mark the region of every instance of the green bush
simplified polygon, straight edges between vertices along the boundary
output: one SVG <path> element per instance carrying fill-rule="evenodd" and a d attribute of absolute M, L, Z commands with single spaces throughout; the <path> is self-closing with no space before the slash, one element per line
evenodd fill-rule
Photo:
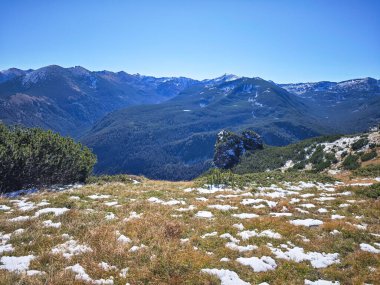
<path fill-rule="evenodd" d="M 359 168 L 360 165 L 358 161 L 359 157 L 359 156 L 351 154 L 345 158 L 345 159 L 342 164 L 343 168 L 347 170 L 353 170 Z"/>
<path fill-rule="evenodd" d="M 91 172 L 96 161 L 95 155 L 87 148 L 76 142 L 70 138 L 65 138 L 55 133 L 38 129 L 28 129 L 19 127 L 9 128 L 0 123 L 0 192 L 7 192 L 24 188 L 43 186 L 47 186 L 55 184 L 66 184 L 78 182 L 84 182 Z"/>
<path fill-rule="evenodd" d="M 368 165 L 364 167 L 362 167 L 353 171 L 353 175 L 355 176 L 366 177 L 380 177 L 380 164 L 371 164 L 373 165 Z"/>
<path fill-rule="evenodd" d="M 362 155 L 361 154 L 361 159 L 363 162 L 366 161 L 370 160 L 376 157 L 377 157 L 377 153 L 376 150 L 372 150 L 371 152 L 365 153 Z"/>
<path fill-rule="evenodd" d="M 368 187 L 364 187 L 356 191 L 355 193 L 360 196 L 364 196 L 364 197 L 376 199 L 380 198 L 380 183 L 376 183 Z"/>
<path fill-rule="evenodd" d="M 351 145 L 352 150 L 358 150 L 362 148 L 363 147 L 369 143 L 367 142 L 369 142 L 367 138 L 362 138 L 360 139 Z"/>

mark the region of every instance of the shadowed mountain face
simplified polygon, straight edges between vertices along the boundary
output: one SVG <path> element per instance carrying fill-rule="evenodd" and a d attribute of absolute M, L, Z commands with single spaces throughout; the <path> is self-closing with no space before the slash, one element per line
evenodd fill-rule
<path fill-rule="evenodd" d="M 240 78 L 233 80 L 225 80 L 196 84 L 188 88 L 174 98 L 159 105 L 140 106 L 128 108 L 108 115 L 93 127 L 87 135 L 83 138 L 83 142 L 91 147 L 98 156 L 99 163 L 96 168 L 97 172 L 117 173 L 124 172 L 139 174 L 161 179 L 190 179 L 200 174 L 210 166 L 217 132 L 223 129 L 238 130 L 252 128 L 261 135 L 266 143 L 274 145 L 283 145 L 320 134 L 335 132 L 327 125 L 319 124 L 317 116 L 313 115 L 312 109 L 303 98 L 293 95 L 277 85 L 259 78 Z"/>
<path fill-rule="evenodd" d="M 321 134 L 350 133 L 364 130 L 380 121 L 380 94 L 379 81 L 371 78 L 357 79 L 337 83 L 333 82 L 278 84 L 258 78 L 250 78 L 225 75 L 214 79 L 199 81 L 186 78 L 158 78 L 105 71 L 91 72 L 81 67 L 67 68 L 50 66 L 35 70 L 10 69 L 0 73 L 0 119 L 8 124 L 21 124 L 27 126 L 38 126 L 76 137 L 92 148 L 98 157 L 96 173 L 123 173 L 142 174 L 152 178 L 169 179 L 191 179 L 210 167 L 217 133 L 222 129 L 238 130 L 253 129 L 261 135 L 265 143 L 272 145 L 284 145 Z"/>
<path fill-rule="evenodd" d="M 8 124 L 20 124 L 30 127 L 36 126 L 57 131 L 64 135 L 79 136 L 82 131 L 91 126 L 94 122 L 110 112 L 133 105 L 144 104 L 155 104 L 169 99 L 197 81 L 186 78 L 159 78 L 137 75 L 131 75 L 124 72 L 115 73 L 107 71 L 91 72 L 81 67 L 65 68 L 58 66 L 48 66 L 37 70 L 23 71 L 15 68 L 0 72 L 0 120 Z"/>

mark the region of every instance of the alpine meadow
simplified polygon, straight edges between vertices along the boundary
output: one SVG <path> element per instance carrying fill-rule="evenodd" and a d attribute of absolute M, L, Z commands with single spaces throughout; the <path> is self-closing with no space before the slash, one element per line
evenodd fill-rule
<path fill-rule="evenodd" d="M 72 0 L 64 1 L 28 0 L 0 2 L 0 285 L 27 284 L 124 285 L 163 284 L 244 285 L 380 285 L 380 37 L 380 2 L 375 0 L 283 0 L 128 1 Z"/>

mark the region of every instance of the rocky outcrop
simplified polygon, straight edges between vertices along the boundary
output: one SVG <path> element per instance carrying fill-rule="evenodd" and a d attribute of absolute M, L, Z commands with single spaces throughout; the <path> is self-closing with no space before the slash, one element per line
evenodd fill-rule
<path fill-rule="evenodd" d="M 252 151 L 263 148 L 263 143 L 261 138 L 258 134 L 253 131 L 249 130 L 243 131 L 241 135 L 238 135 L 230 131 L 223 130 L 218 133 L 217 140 L 215 146 L 214 158 L 213 160 L 216 167 L 224 169 L 228 169 L 231 168 L 239 162 L 241 155 L 248 151 Z"/>

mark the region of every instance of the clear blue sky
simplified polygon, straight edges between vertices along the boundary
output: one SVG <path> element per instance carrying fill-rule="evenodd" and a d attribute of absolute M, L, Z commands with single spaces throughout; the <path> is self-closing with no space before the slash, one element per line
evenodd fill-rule
<path fill-rule="evenodd" d="M 15 67 L 25 69 L 57 64 L 66 67 L 80 65 L 92 70 L 108 70 L 159 76 L 186 76 L 199 79 L 216 77 L 224 73 L 230 73 L 247 76 L 256 76 L 282 83 L 327 80 L 335 81 L 368 76 L 380 78 L 380 0 L 313 0 L 228 0 L 177 0 L 173 1 L 147 0 L 121 1 L 49 0 L 5 0 L 0 2 L 0 69 Z"/>

